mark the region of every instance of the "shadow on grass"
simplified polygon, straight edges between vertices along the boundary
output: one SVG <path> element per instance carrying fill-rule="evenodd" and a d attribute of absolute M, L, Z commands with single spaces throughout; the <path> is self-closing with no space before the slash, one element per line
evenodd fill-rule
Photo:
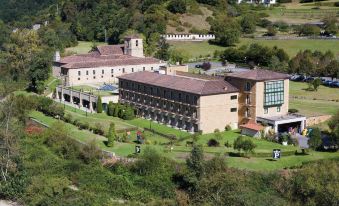
<path fill-rule="evenodd" d="M 277 160 L 270 158 L 266 159 L 267 161 L 276 162 Z"/>

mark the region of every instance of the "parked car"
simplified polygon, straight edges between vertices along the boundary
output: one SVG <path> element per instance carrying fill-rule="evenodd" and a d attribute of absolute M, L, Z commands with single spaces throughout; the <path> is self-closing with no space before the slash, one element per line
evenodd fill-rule
<path fill-rule="evenodd" d="M 330 84 L 334 87 L 335 87 L 339 88 L 339 82 L 334 83 Z"/>
<path fill-rule="evenodd" d="M 302 81 L 306 78 L 302 75 L 298 75 L 292 80 L 295 81 Z"/>
<path fill-rule="evenodd" d="M 339 81 L 333 81 L 328 85 L 331 87 L 337 87 L 337 86 L 339 83 Z"/>
<path fill-rule="evenodd" d="M 306 82 L 310 82 L 314 80 L 316 78 L 312 77 L 306 77 L 308 78 L 304 78 L 303 81 Z"/>
<path fill-rule="evenodd" d="M 323 84 L 326 86 L 330 86 L 330 84 L 334 81 L 328 80 L 326 80 Z"/>
<path fill-rule="evenodd" d="M 201 64 L 197 64 L 196 63 L 195 68 L 201 68 L 202 65 Z"/>

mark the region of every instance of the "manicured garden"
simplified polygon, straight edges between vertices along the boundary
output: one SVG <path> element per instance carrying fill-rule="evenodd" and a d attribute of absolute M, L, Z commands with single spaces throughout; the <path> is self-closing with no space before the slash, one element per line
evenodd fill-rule
<path fill-rule="evenodd" d="M 197 142 L 203 146 L 206 158 L 210 158 L 216 155 L 229 155 L 226 160 L 230 167 L 234 167 L 255 170 L 272 170 L 301 165 L 304 162 L 320 159 L 334 158 L 338 157 L 338 153 L 316 152 L 311 152 L 307 155 L 303 156 L 295 156 L 293 153 L 299 148 L 294 146 L 283 146 L 279 144 L 264 140 L 252 139 L 256 146 L 254 150 L 254 154 L 249 154 L 249 156 L 255 156 L 257 153 L 263 155 L 263 157 L 253 157 L 247 158 L 232 156 L 238 152 L 233 149 L 232 145 L 235 139 L 240 135 L 238 130 L 221 132 L 220 135 L 213 134 L 198 135 Z M 146 147 L 150 147 L 162 153 L 166 156 L 181 162 L 187 158 L 192 147 L 186 144 L 192 141 L 192 136 L 185 132 L 177 130 L 152 122 L 151 127 L 158 132 L 167 132 L 178 135 L 177 141 L 169 139 L 145 130 L 141 133 L 145 138 L 145 144 L 141 146 L 142 150 Z M 117 155 L 122 156 L 128 156 L 133 154 L 135 150 L 136 131 L 132 131 L 129 137 L 123 142 L 116 141 L 113 147 L 106 147 L 107 138 L 103 136 L 95 134 L 87 130 L 81 130 L 77 127 L 71 124 L 66 123 L 66 127 L 70 131 L 72 138 L 85 143 L 94 140 L 99 147 L 104 150 L 113 152 Z M 126 122 L 117 118 L 107 116 L 106 114 L 90 114 L 86 117 L 84 113 L 71 113 L 83 120 L 87 118 L 90 121 L 94 121 L 102 123 L 113 121 L 116 125 L 129 123 L 129 124 L 140 128 L 149 126 L 150 121 L 141 119 L 135 119 Z M 58 120 L 43 114 L 40 112 L 34 111 L 30 113 L 30 117 L 36 119 L 45 124 L 50 125 L 58 121 Z M 288 156 L 283 156 L 282 160 L 272 161 L 271 157 L 272 149 L 281 149 L 283 154 L 285 151 Z M 219 146 L 211 147 L 207 146 L 209 139 L 215 139 L 219 142 Z M 66 108 L 66 114 L 71 112 Z M 120 133 L 119 138 L 124 134 Z M 225 146 L 226 142 L 229 146 Z"/>

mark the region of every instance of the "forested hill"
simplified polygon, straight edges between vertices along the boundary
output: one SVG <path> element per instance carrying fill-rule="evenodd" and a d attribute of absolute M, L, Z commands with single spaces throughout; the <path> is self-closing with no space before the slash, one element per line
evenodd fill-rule
<path fill-rule="evenodd" d="M 78 40 L 99 41 L 105 40 L 105 31 L 107 39 L 110 43 L 114 43 L 118 42 L 121 35 L 129 29 L 131 29 L 143 34 L 148 37 L 155 33 L 165 33 L 166 29 L 175 32 L 186 32 L 193 31 L 201 33 L 205 33 L 209 32 L 210 26 L 206 19 L 211 16 L 215 8 L 223 9 L 227 3 L 227 0 L 114 0 L 22 0 L 0 0 L 0 19 L 4 22 L 9 24 L 13 27 L 25 27 L 29 28 L 32 24 L 47 21 L 52 22 L 59 19 L 62 23 L 68 24 L 71 31 L 76 36 Z M 187 21 L 184 20 L 187 16 Z"/>
<path fill-rule="evenodd" d="M 56 3 L 58 1 L 56 0 L 0 0 L 0 19 L 5 22 L 9 22 L 18 21 L 25 19 L 27 20 L 34 16 L 42 10 L 43 10 Z"/>

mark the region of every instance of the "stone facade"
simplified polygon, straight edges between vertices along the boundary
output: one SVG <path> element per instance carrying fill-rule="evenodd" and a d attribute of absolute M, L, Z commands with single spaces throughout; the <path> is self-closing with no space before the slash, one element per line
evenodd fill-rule
<path fill-rule="evenodd" d="M 143 83 L 138 82 L 137 77 L 133 76 L 136 80 L 127 79 L 127 75 L 119 77 L 119 102 L 129 104 L 133 106 L 137 109 L 138 116 L 158 122 L 177 129 L 186 130 L 190 132 L 196 132 L 201 131 L 204 133 L 211 133 L 216 129 L 223 131 L 227 124 L 236 129 L 238 125 L 238 118 L 237 114 L 238 106 L 238 91 L 232 89 L 230 84 L 229 92 L 223 89 L 228 89 L 223 85 L 226 83 L 220 83 L 220 80 L 204 80 L 192 79 L 185 77 L 174 76 L 170 78 L 173 84 L 177 83 L 177 87 L 165 86 L 170 84 L 165 83 L 169 78 L 168 75 L 156 74 L 147 73 L 151 76 L 158 75 L 159 80 L 155 82 Z M 190 80 L 199 87 L 201 82 L 205 82 L 212 81 L 214 87 L 211 89 L 221 86 L 224 92 L 213 93 L 209 88 L 209 94 L 200 94 L 197 92 L 188 92 L 188 90 L 177 88 L 181 81 L 185 81 L 185 79 Z M 196 85 L 190 85 L 193 89 Z"/>
<path fill-rule="evenodd" d="M 256 117 L 260 116 L 261 117 L 270 117 L 282 115 L 286 115 L 288 113 L 289 95 L 289 79 L 282 79 L 284 82 L 284 102 L 281 104 L 273 106 L 269 106 L 265 107 L 264 100 L 265 82 L 276 81 L 276 80 L 261 81 L 257 81 L 245 79 L 233 78 L 227 78 L 227 82 L 228 81 L 235 86 L 240 90 L 239 95 L 239 110 L 238 114 L 239 118 L 239 124 L 245 124 L 250 121 L 256 121 Z"/>
<path fill-rule="evenodd" d="M 65 69 L 61 68 L 61 72 L 64 83 L 65 82 L 64 86 L 71 86 L 82 85 L 90 83 L 112 83 L 114 84 L 118 82 L 118 77 L 121 75 L 141 71 L 155 71 L 160 69 L 160 67 L 165 65 L 165 63 L 160 63 L 156 64 L 148 64 L 134 65 L 130 65 L 111 67 L 101 67 L 89 68 L 69 69 Z"/>
<path fill-rule="evenodd" d="M 61 79 L 63 83 L 63 86 L 72 86 L 96 83 L 102 84 L 105 83 L 117 83 L 118 81 L 117 77 L 124 74 L 142 71 L 157 71 L 161 67 L 166 65 L 166 63 L 151 57 L 144 57 L 143 48 L 143 42 L 142 38 L 135 36 L 125 37 L 125 43 L 120 45 L 109 45 L 99 46 L 93 51 L 87 54 L 83 54 L 68 56 L 60 59 L 60 54 L 57 52 L 54 58 L 53 75 Z"/>

